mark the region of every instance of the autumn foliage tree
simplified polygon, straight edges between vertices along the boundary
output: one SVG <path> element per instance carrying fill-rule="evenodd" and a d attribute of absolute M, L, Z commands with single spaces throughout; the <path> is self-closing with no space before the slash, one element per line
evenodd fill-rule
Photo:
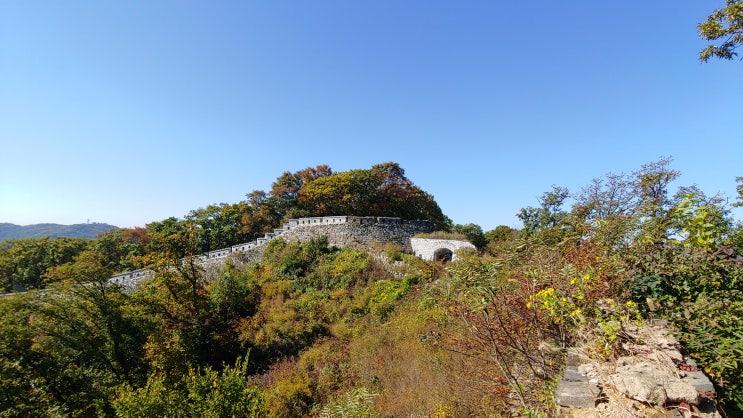
<path fill-rule="evenodd" d="M 308 184 L 299 191 L 297 202 L 315 216 L 340 215 L 373 216 L 389 216 L 407 219 L 426 219 L 432 221 L 440 228 L 448 229 L 447 220 L 440 208 L 431 195 L 413 184 L 404 174 L 404 170 L 397 163 L 389 162 L 376 165 L 367 170 L 351 170 L 320 178 Z"/>
<path fill-rule="evenodd" d="M 301 189 L 318 178 L 331 175 L 333 173 L 330 167 L 326 165 L 319 165 L 315 167 L 309 167 L 293 173 L 287 171 L 281 174 L 272 185 L 272 189 L 268 192 L 261 190 L 254 190 L 246 195 L 247 199 L 241 207 L 242 214 L 240 232 L 254 239 L 279 226 L 283 220 L 293 218 L 311 216 L 310 212 L 298 204 L 298 196 Z"/>
<path fill-rule="evenodd" d="M 313 216 L 347 215 L 358 216 L 382 216 L 399 217 L 405 219 L 425 219 L 434 222 L 440 229 L 449 229 L 451 225 L 432 196 L 415 185 L 405 175 L 404 169 L 394 162 L 375 165 L 370 169 L 357 169 L 334 173 L 327 164 L 306 168 L 295 173 L 285 172 L 273 183 L 270 191 L 256 190 L 247 195 L 247 200 L 242 208 L 242 224 L 240 232 L 248 236 L 257 237 L 279 226 L 282 222 L 293 218 Z"/>

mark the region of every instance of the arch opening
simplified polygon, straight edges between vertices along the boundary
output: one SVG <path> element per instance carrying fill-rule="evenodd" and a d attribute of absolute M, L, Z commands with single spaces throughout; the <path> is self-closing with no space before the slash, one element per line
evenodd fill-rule
<path fill-rule="evenodd" d="M 450 249 L 446 248 L 440 248 L 435 251 L 434 254 L 433 260 L 437 262 L 446 263 L 452 261 L 453 257 L 453 253 Z"/>

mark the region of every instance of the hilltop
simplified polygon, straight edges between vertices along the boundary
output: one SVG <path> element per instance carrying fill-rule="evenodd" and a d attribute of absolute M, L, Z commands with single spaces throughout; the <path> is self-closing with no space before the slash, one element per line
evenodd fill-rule
<path fill-rule="evenodd" d="M 110 231 L 119 228 L 116 226 L 104 223 L 93 223 L 66 225 L 51 223 L 45 223 L 22 226 L 10 223 L 0 223 L 0 242 L 11 239 L 38 238 L 46 237 L 55 238 L 59 237 L 93 239 L 102 233 Z"/>

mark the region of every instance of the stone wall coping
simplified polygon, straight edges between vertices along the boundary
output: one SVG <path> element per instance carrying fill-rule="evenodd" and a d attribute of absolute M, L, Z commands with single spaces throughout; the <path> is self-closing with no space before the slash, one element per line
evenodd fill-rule
<path fill-rule="evenodd" d="M 280 236 L 289 231 L 300 228 L 351 223 L 361 225 L 370 225 L 377 224 L 387 226 L 411 224 L 417 226 L 427 226 L 432 228 L 434 224 L 426 220 L 406 220 L 396 217 L 378 217 L 370 216 L 366 217 L 358 216 L 339 215 L 335 216 L 311 217 L 291 219 L 278 228 L 253 241 L 234 245 L 230 247 L 215 250 L 196 256 L 199 261 L 203 263 L 224 259 L 232 254 L 239 254 L 267 244 L 272 239 Z M 122 284 L 146 277 L 147 270 L 134 270 L 112 276 L 109 280 L 112 283 Z"/>

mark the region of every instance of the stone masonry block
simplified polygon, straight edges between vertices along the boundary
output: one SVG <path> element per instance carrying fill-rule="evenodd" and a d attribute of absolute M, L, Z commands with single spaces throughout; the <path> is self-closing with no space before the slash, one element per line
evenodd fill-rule
<path fill-rule="evenodd" d="M 687 383 L 693 387 L 697 390 L 703 392 L 715 392 L 714 385 L 704 373 L 700 371 L 687 371 L 685 376 L 682 380 Z"/>
<path fill-rule="evenodd" d="M 565 407 L 578 408 L 594 408 L 596 399 L 600 393 L 599 387 L 586 381 L 567 381 L 563 380 L 559 384 L 555 394 L 555 400 L 557 404 Z"/>

